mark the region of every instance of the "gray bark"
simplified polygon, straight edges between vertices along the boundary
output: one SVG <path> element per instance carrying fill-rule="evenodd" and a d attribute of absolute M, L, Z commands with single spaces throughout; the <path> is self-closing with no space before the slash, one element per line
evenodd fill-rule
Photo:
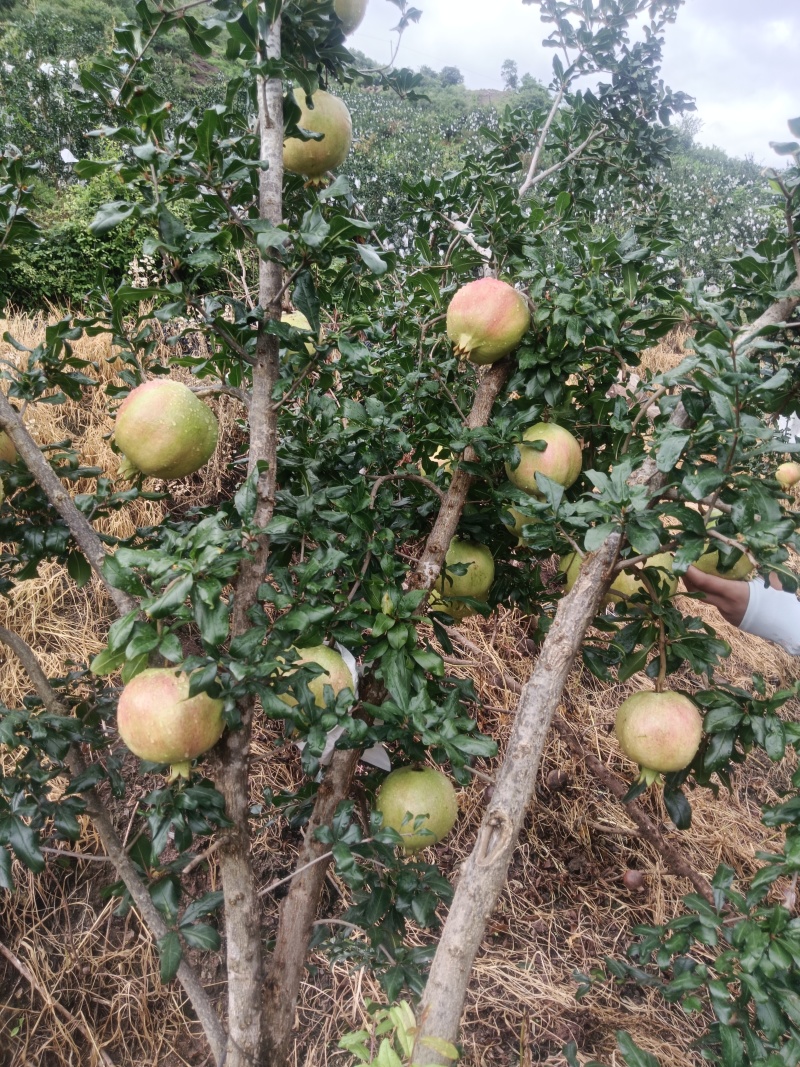
<path fill-rule="evenodd" d="M 254 703 L 251 698 L 240 704 L 241 729 L 228 732 L 224 740 L 224 752 L 216 780 L 233 827 L 228 839 L 219 852 L 224 898 L 227 965 L 229 1046 L 226 1067 L 248 1067 L 261 1062 L 264 1041 L 262 915 L 252 863 L 249 818 L 249 761 Z M 231 627 L 234 638 L 249 627 L 248 613 L 257 601 L 258 589 L 266 572 L 270 543 L 265 531 L 274 511 L 278 433 L 272 394 L 279 375 L 279 340 L 261 329 L 258 336 L 249 414 L 250 445 L 249 472 L 264 463 L 258 482 L 254 526 L 258 532 L 250 542 L 251 555 L 243 563 L 235 585 Z M 258 79 L 258 121 L 262 158 L 269 166 L 260 173 L 259 215 L 277 226 L 282 222 L 283 140 L 282 83 L 278 79 Z M 261 260 L 259 268 L 259 302 L 266 321 L 280 317 L 281 267 L 276 263 Z M 264 46 L 267 58 L 280 58 L 280 18 L 271 26 Z"/>
<path fill-rule="evenodd" d="M 106 551 L 100 539 L 86 518 L 79 512 L 65 488 L 42 454 L 40 449 L 25 427 L 21 417 L 10 404 L 4 393 L 0 392 L 0 428 L 8 434 L 28 469 L 66 525 L 95 573 L 101 581 L 120 613 L 124 615 L 138 607 L 136 601 L 120 590 L 113 588 L 103 575 L 103 565 L 106 558 Z"/>

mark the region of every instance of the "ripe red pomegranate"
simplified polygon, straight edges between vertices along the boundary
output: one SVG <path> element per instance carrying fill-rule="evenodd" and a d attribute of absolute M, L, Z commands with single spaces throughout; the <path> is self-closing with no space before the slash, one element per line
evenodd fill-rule
<path fill-rule="evenodd" d="M 456 355 L 480 365 L 492 364 L 516 348 L 530 325 L 530 314 L 526 298 L 510 284 L 493 278 L 483 278 L 468 283 L 456 292 L 448 307 L 446 324 L 448 336 L 453 343 Z"/>
<path fill-rule="evenodd" d="M 161 377 L 149 381 L 133 390 L 123 402 L 117 414 L 114 438 L 116 444 L 132 468 L 149 476 L 167 479 L 183 477 L 201 468 L 208 460 L 217 446 L 218 424 L 215 415 L 185 384 Z"/>
<path fill-rule="evenodd" d="M 201 693 L 189 698 L 190 676 L 174 668 L 150 668 L 139 673 L 124 687 L 118 703 L 117 723 L 120 736 L 131 752 L 145 760 L 172 764 L 172 777 L 189 775 L 190 761 L 212 748 L 220 738 L 224 728 L 222 716 L 223 702 Z"/>
<path fill-rule="evenodd" d="M 615 731 L 624 754 L 641 766 L 643 779 L 652 783 L 661 773 L 677 771 L 687 767 L 696 754 L 702 738 L 703 720 L 695 705 L 686 695 L 672 691 L 659 692 L 645 691 L 633 695 L 624 701 L 617 712 Z"/>
<path fill-rule="evenodd" d="M 359 26 L 363 19 L 368 5 L 368 0 L 334 0 L 334 9 L 342 24 L 342 30 L 345 36 L 349 35 Z"/>
<path fill-rule="evenodd" d="M 294 89 L 294 98 L 302 112 L 297 124 L 303 129 L 324 134 L 323 140 L 303 141 L 296 137 L 284 140 L 283 157 L 284 169 L 291 173 L 302 175 L 311 180 L 321 179 L 327 172 L 336 168 L 344 161 L 350 149 L 352 138 L 352 125 L 349 111 L 342 100 L 320 89 L 312 95 L 313 110 L 306 107 L 305 92 L 301 89 Z"/>

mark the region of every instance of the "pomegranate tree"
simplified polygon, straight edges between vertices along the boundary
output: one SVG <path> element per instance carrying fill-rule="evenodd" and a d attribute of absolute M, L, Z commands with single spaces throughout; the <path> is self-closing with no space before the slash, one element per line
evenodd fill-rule
<path fill-rule="evenodd" d="M 448 336 L 453 344 L 456 355 L 480 365 L 492 364 L 515 349 L 530 326 L 530 312 L 525 296 L 508 283 L 492 278 L 481 278 L 465 285 L 456 292 L 448 307 L 446 323 Z"/>
<path fill-rule="evenodd" d="M 301 111 L 301 115 L 297 123 L 300 128 L 324 135 L 322 139 L 303 141 L 298 136 L 284 140 L 283 155 L 284 169 L 291 173 L 301 175 L 311 180 L 321 179 L 329 171 L 338 167 L 346 158 L 352 142 L 352 125 L 349 110 L 341 99 L 321 89 L 316 91 L 312 97 L 313 108 L 307 108 L 305 92 L 300 89 L 294 89 L 294 98 Z"/>
<path fill-rule="evenodd" d="M 578 441 L 569 431 L 557 424 L 541 422 L 529 427 L 523 434 L 523 441 L 519 444 L 520 460 L 516 467 L 506 464 L 506 474 L 516 487 L 533 496 L 541 496 L 535 477 L 537 471 L 568 489 L 576 481 L 581 471 L 582 461 L 581 447 Z M 535 442 L 545 442 L 544 451 L 530 446 Z"/>
<path fill-rule="evenodd" d="M 681 770 L 690 764 L 697 752 L 702 738 L 703 724 L 702 718 L 694 703 L 685 695 L 672 691 L 647 691 L 637 693 L 626 699 L 617 711 L 615 730 L 622 752 L 642 768 L 642 779 L 653 782 L 659 774 Z"/>
<path fill-rule="evenodd" d="M 171 777 L 189 776 L 190 761 L 206 752 L 216 744 L 223 732 L 223 702 L 202 692 L 189 697 L 190 679 L 188 675 L 174 668 L 148 668 L 136 675 L 123 689 L 117 707 L 117 724 L 120 737 L 129 749 L 140 758 L 156 763 L 171 765 Z"/>
<path fill-rule="evenodd" d="M 160 377 L 147 382 L 133 390 L 123 402 L 117 414 L 114 441 L 127 460 L 124 469 L 163 479 L 176 479 L 197 471 L 207 462 L 216 447 L 218 435 L 218 422 L 212 411 L 184 383 Z"/>
<path fill-rule="evenodd" d="M 403 848 L 406 853 L 413 853 L 428 845 L 438 842 L 451 830 L 457 820 L 458 810 L 456 794 L 450 779 L 440 771 L 430 768 L 403 767 L 391 772 L 384 781 L 377 795 L 376 808 L 383 816 L 383 825 L 392 828 L 403 837 Z"/>

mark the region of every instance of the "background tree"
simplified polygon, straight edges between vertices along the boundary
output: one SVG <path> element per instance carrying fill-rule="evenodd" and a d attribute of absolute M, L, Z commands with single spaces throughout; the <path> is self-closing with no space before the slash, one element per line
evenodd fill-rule
<path fill-rule="evenodd" d="M 506 90 L 516 90 L 518 87 L 518 69 L 517 64 L 514 60 L 506 59 L 501 66 L 501 76 Z"/>

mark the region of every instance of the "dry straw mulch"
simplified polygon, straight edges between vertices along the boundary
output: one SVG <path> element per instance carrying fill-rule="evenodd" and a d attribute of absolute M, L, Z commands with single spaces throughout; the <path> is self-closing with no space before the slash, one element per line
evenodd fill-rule
<path fill-rule="evenodd" d="M 665 1004 L 651 991 L 601 984 L 582 1002 L 575 1001 L 575 971 L 588 972 L 608 955 L 622 955 L 636 923 L 661 923 L 681 911 L 681 898 L 692 886 L 667 870 L 659 853 L 638 835 L 624 808 L 605 792 L 553 732 L 545 754 L 535 803 L 529 813 L 503 896 L 489 927 L 473 976 L 464 1025 L 465 1062 L 468 1066 L 562 1064 L 559 1048 L 573 1038 L 583 1052 L 614 1064 L 614 1030 L 624 1028 L 666 1067 L 698 1067 L 702 1060 L 692 1046 L 704 1022 Z M 198 1027 L 184 1015 L 180 987 L 160 985 L 155 947 L 133 913 L 119 918 L 100 890 L 114 878 L 90 827 L 77 850 L 95 859 L 55 858 L 43 876 L 35 879 L 15 864 L 18 889 L 0 901 L 0 1067 L 76 1067 L 154 1065 L 199 1067 L 208 1062 Z M 790 759 L 776 765 L 758 755 L 736 772 L 732 794 L 692 793 L 693 827 L 687 834 L 673 830 L 655 789 L 643 801 L 651 816 L 696 869 L 708 877 L 723 861 L 745 877 L 757 869 L 756 853 L 778 839 L 760 823 L 760 805 L 776 800 L 789 783 Z M 0 604 L 0 624 L 16 630 L 37 649 L 46 671 L 57 675 L 69 661 L 86 661 L 99 650 L 111 611 L 95 583 L 77 591 L 58 566 L 48 565 Z M 479 726 L 505 747 L 518 699 L 506 679 L 526 680 L 536 652 L 527 637 L 528 619 L 500 608 L 490 620 L 472 619 L 461 624 L 473 650 L 459 650 L 448 670 L 475 680 Z M 383 999 L 373 977 L 314 955 L 297 1011 L 296 1067 L 347 1066 L 347 1058 L 335 1049 L 339 1035 L 365 1025 L 367 1001 Z M 620 776 L 632 776 L 612 737 L 615 708 L 639 684 L 602 685 L 576 665 L 560 710 L 587 749 Z M 87 462 L 112 473 L 117 463 L 106 439 L 112 427 L 107 399 L 99 389 L 78 405 L 33 408 L 27 421 L 40 443 L 71 438 Z M 693 603 L 732 647 L 720 677 L 745 687 L 756 670 L 777 688 L 796 678 L 797 663 L 774 647 L 726 626 L 712 610 Z M 460 797 L 461 817 L 455 832 L 428 856 L 454 881 L 474 839 L 496 761 L 486 761 Z M 254 746 L 253 802 L 260 801 L 264 788 L 289 789 L 301 780 L 295 751 L 279 746 L 268 725 L 259 729 Z M 182 501 L 212 500 L 229 485 L 228 467 L 241 413 L 235 401 L 215 401 L 225 444 L 208 469 L 182 487 Z M 291 871 L 298 836 L 278 819 L 265 824 L 255 842 L 255 863 L 264 884 Z M 160 503 L 141 502 L 109 522 L 108 531 L 125 537 L 160 518 Z M 137 778 L 135 761 L 130 760 L 131 790 L 114 812 L 121 834 L 130 835 L 139 799 L 158 782 Z M 0 699 L 13 707 L 30 688 L 12 660 L 0 662 Z M 223 958 L 209 953 L 196 961 L 209 988 L 224 1006 Z M 88 338 L 75 347 L 114 377 L 107 341 Z M 650 370 L 680 361 L 680 345 L 673 341 L 646 356 Z M 331 874 L 325 907 L 334 916 L 346 907 L 347 889 Z M 42 323 L 16 318 L 6 328 L 30 345 L 41 333 Z M 195 873 L 197 891 L 218 887 L 214 857 Z M 622 877 L 629 868 L 643 873 L 642 889 L 626 890 Z M 274 930 L 275 901 L 266 897 L 265 929 Z M 10 768 L 11 756 L 0 749 L 0 770 Z M 429 935 L 412 930 L 411 939 L 421 943 Z"/>

